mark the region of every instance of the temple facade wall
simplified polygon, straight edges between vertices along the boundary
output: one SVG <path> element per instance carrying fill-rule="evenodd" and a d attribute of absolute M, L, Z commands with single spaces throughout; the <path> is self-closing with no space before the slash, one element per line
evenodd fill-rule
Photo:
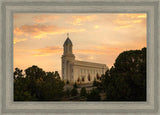
<path fill-rule="evenodd" d="M 83 61 L 75 60 L 75 57 L 73 53 L 72 52 L 72 48 L 73 46 L 71 40 L 68 38 L 67 38 L 63 46 L 64 47 L 64 51 L 62 57 L 62 79 L 65 81 L 69 81 L 70 83 L 74 83 L 76 82 L 81 84 L 90 83 L 91 83 L 95 80 L 93 79 L 99 80 L 102 74 L 106 74 L 105 73 L 108 68 L 105 64 L 96 63 Z"/>

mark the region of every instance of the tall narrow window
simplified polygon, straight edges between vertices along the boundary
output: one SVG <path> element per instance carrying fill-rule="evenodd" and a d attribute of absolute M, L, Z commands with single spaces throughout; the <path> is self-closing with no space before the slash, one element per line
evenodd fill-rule
<path fill-rule="evenodd" d="M 71 47 L 70 45 L 69 50 L 71 53 Z"/>

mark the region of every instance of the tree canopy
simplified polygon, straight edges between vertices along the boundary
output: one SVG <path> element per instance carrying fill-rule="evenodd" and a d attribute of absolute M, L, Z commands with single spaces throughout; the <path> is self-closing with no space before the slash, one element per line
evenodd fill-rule
<path fill-rule="evenodd" d="M 14 100 L 17 101 L 31 101 L 36 100 L 43 101 L 60 100 L 63 95 L 63 91 L 64 83 L 65 82 L 61 81 L 60 77 L 57 71 L 55 72 L 46 72 L 40 68 L 36 66 L 31 66 L 33 67 L 26 68 L 24 76 L 22 73 L 23 71 L 18 68 L 15 69 L 14 76 Z"/>
<path fill-rule="evenodd" d="M 58 71 L 52 72 L 46 72 L 41 68 L 37 66 L 33 65 L 33 66 L 26 69 L 24 71 L 16 67 L 13 75 L 14 79 L 14 101 L 48 101 L 69 100 L 74 100 L 74 99 L 78 100 L 97 101 L 101 100 L 102 94 L 106 95 L 102 98 L 105 99 L 105 97 L 107 101 L 146 101 L 146 48 L 142 48 L 141 50 L 135 50 L 125 51 L 120 54 L 119 55 L 115 61 L 114 66 L 105 72 L 105 74 L 100 77 L 97 73 L 97 77 L 94 78 L 93 86 L 97 88 L 92 89 L 90 93 L 87 93 L 85 87 L 81 88 L 80 93 L 80 95 L 78 92 L 76 88 L 79 88 L 75 81 L 74 87 L 71 91 L 67 89 L 64 93 L 63 89 L 65 84 L 64 83 L 60 78 Z M 88 80 L 91 79 L 89 74 L 88 79 Z M 66 84 L 70 84 L 68 80 Z M 78 77 L 77 81 L 81 80 Z"/>
<path fill-rule="evenodd" d="M 110 70 L 106 71 L 105 75 L 103 76 L 102 77 L 102 83 L 105 89 L 106 95 L 106 100 L 115 101 L 145 101 L 146 99 L 146 48 L 141 49 L 143 50 L 134 50 L 122 52 L 117 58 L 114 65 Z"/>

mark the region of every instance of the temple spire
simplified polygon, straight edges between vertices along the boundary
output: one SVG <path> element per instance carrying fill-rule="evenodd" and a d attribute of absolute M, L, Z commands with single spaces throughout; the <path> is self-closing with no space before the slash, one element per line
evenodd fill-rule
<path fill-rule="evenodd" d="M 69 38 L 69 33 L 67 33 L 67 38 Z"/>

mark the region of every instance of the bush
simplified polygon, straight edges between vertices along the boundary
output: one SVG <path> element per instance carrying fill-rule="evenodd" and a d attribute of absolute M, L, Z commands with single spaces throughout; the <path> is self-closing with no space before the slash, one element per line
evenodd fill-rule
<path fill-rule="evenodd" d="M 87 97 L 87 101 L 99 101 L 100 100 L 100 96 L 98 90 L 96 89 L 92 89 L 91 92 Z"/>
<path fill-rule="evenodd" d="M 71 91 L 71 95 L 74 96 L 76 96 L 78 93 L 77 89 L 75 88 L 74 87 Z"/>
<path fill-rule="evenodd" d="M 68 98 L 70 95 L 70 90 L 68 88 L 65 92 L 65 94 Z"/>
<path fill-rule="evenodd" d="M 81 89 L 80 94 L 81 98 L 82 96 L 86 97 L 87 95 L 86 88 L 84 87 L 82 88 Z"/>

